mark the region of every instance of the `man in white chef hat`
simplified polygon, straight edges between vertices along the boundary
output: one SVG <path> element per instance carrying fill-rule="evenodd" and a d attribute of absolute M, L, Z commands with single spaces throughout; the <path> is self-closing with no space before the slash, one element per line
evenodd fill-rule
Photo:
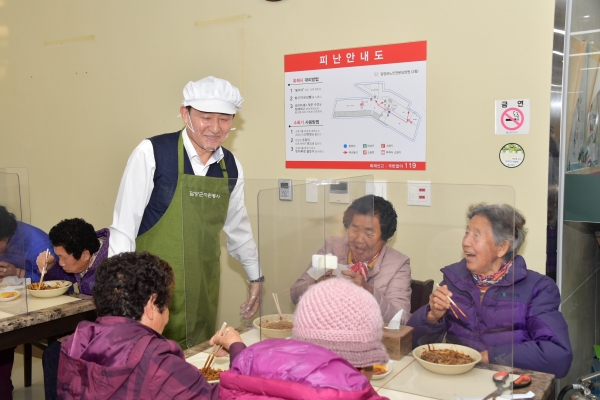
<path fill-rule="evenodd" d="M 127 251 L 147 251 L 168 261 L 175 273 L 175 287 L 170 306 L 170 320 L 163 335 L 187 347 L 209 339 L 215 331 L 220 275 L 220 229 L 227 234 L 227 247 L 230 254 L 242 263 L 250 282 L 248 300 L 242 304 L 240 314 L 249 319 L 258 309 L 260 288 L 264 279 L 260 270 L 257 251 L 244 202 L 242 166 L 232 153 L 222 146 L 232 127 L 233 120 L 243 101 L 238 89 L 226 80 L 210 76 L 195 82 L 189 82 L 183 89 L 184 100 L 179 110 L 185 126 L 182 130 L 153 137 L 142 141 L 129 158 L 120 186 L 115 206 L 113 223 L 110 228 L 110 243 L 109 256 Z"/>

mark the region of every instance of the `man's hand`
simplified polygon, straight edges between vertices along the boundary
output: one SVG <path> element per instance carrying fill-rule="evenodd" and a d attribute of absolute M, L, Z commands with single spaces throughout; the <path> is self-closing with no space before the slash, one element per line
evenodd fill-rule
<path fill-rule="evenodd" d="M 252 317 L 258 310 L 260 304 L 259 297 L 261 292 L 262 286 L 262 282 L 251 282 L 249 288 L 249 296 L 247 300 L 240 306 L 240 314 L 244 319 L 248 319 Z"/>
<path fill-rule="evenodd" d="M 240 342 L 244 343 L 239 333 L 233 328 L 227 327 L 223 332 L 222 337 L 218 332 L 212 337 L 210 341 L 210 345 L 219 345 L 224 347 L 216 353 L 215 357 L 220 357 L 227 356 L 230 346 L 234 343 Z"/>
<path fill-rule="evenodd" d="M 450 303 L 449 299 L 453 294 L 448 290 L 447 285 L 438 286 L 438 288 L 430 295 L 429 302 L 430 310 L 427 315 L 427 320 L 432 323 L 435 323 L 443 317 L 448 309 L 450 309 Z"/>
<path fill-rule="evenodd" d="M 47 266 L 46 272 L 47 271 L 54 265 L 55 261 L 55 260 L 52 254 L 49 254 L 47 258 L 46 257 L 46 252 L 44 251 L 39 254 L 36 260 L 36 264 L 41 275 L 43 269 L 46 264 Z"/>
<path fill-rule="evenodd" d="M 4 261 L 0 261 L 0 278 L 2 278 L 10 276 L 16 276 L 17 274 L 17 268 L 12 264 Z"/>
<path fill-rule="evenodd" d="M 363 288 L 369 292 L 369 293 L 373 294 L 373 287 L 367 283 L 367 282 L 361 274 L 357 273 L 347 270 L 341 272 L 343 275 L 349 277 L 351 282 L 355 283 L 358 286 Z"/>

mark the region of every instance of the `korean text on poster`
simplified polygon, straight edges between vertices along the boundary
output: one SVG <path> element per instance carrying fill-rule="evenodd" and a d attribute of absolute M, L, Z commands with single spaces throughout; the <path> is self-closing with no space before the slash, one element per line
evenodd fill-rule
<path fill-rule="evenodd" d="M 326 51 L 285 56 L 285 118 L 286 140 L 286 168 L 421 170 L 426 169 L 426 41 Z"/>

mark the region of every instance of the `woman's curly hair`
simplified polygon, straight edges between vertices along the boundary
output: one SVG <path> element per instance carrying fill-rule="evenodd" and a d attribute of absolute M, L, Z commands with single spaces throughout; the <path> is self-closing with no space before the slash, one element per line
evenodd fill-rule
<path fill-rule="evenodd" d="M 63 247 L 67 253 L 72 255 L 78 261 L 81 257 L 83 251 L 88 250 L 91 256 L 99 250 L 100 245 L 93 226 L 80 218 L 73 219 L 66 219 L 61 221 L 50 230 L 49 237 L 54 247 Z"/>
<path fill-rule="evenodd" d="M 344 213 L 343 218 L 343 223 L 345 228 L 348 229 L 353 219 L 355 214 L 364 215 L 373 215 L 377 217 L 379 221 L 382 234 L 381 238 L 386 242 L 393 236 L 397 228 L 397 214 L 392 204 L 388 201 L 381 197 L 372 195 L 367 195 L 353 201 L 352 203 Z"/>
<path fill-rule="evenodd" d="M 167 262 L 146 252 L 137 253 L 131 252 L 126 252 L 107 258 L 97 267 L 93 289 L 93 298 L 98 316 L 123 316 L 139 321 L 144 312 L 144 308 L 150 299 L 155 296 L 154 303 L 161 313 L 168 307 L 171 297 L 171 291 L 174 285 L 174 277 L 172 268 Z"/>
<path fill-rule="evenodd" d="M 8 211 L 4 206 L 0 206 L 0 240 L 10 239 L 13 236 L 17 229 L 17 223 L 16 216 Z"/>

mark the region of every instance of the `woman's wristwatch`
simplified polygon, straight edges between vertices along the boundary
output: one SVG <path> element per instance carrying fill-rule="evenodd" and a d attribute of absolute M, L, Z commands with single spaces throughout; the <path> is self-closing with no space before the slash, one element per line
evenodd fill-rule
<path fill-rule="evenodd" d="M 262 276 L 257 279 L 253 280 L 249 280 L 248 282 L 251 283 L 260 283 L 264 282 L 265 279 L 264 276 Z"/>

